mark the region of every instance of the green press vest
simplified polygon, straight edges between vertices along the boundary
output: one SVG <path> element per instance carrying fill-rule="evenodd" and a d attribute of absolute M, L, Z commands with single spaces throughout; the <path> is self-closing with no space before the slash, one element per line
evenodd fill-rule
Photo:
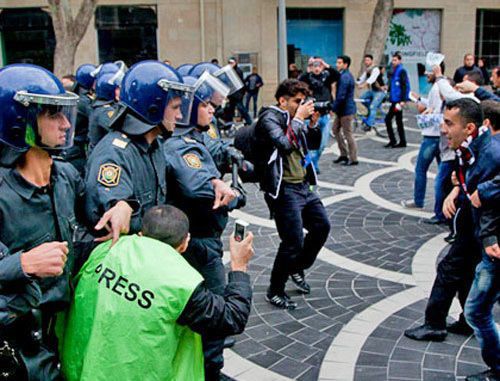
<path fill-rule="evenodd" d="M 77 276 L 74 300 L 67 316 L 61 344 L 62 369 L 68 381 L 129 380 L 193 381 L 204 379 L 202 345 L 200 336 L 187 327 L 176 323 L 196 287 L 203 281 L 202 276 L 195 270 L 171 247 L 157 240 L 135 235 L 122 237 L 110 250 L 110 241 L 103 243 L 96 248 Z"/>

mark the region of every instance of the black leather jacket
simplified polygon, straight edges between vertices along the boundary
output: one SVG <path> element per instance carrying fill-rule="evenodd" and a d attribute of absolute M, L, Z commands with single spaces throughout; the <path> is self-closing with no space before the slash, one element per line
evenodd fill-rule
<path fill-rule="evenodd" d="M 255 128 L 256 141 L 260 151 L 258 156 L 263 159 L 257 165 L 262 172 L 260 184 L 262 190 L 275 199 L 278 197 L 281 185 L 283 173 L 283 166 L 282 161 L 285 156 L 298 147 L 286 134 L 287 126 L 290 125 L 295 135 L 303 142 L 302 147 L 303 154 L 308 154 L 307 140 L 309 135 L 321 133 L 318 128 L 309 128 L 305 126 L 303 122 L 297 119 L 293 119 L 290 124 L 290 116 L 288 112 L 282 110 L 275 106 L 270 107 L 261 109 L 258 121 Z M 317 181 L 316 174 L 313 165 L 309 164 L 306 168 L 306 181 L 312 185 L 316 185 Z"/>
<path fill-rule="evenodd" d="M 250 284 L 250 278 L 248 274 L 237 271 L 228 273 L 229 282 L 225 289 L 223 296 L 217 295 L 205 288 L 203 283 L 196 288 L 177 321 L 177 324 L 186 325 L 194 331 L 200 334 L 212 337 L 223 337 L 240 333 L 244 330 L 246 324 L 249 316 L 251 307 L 252 291 Z"/>

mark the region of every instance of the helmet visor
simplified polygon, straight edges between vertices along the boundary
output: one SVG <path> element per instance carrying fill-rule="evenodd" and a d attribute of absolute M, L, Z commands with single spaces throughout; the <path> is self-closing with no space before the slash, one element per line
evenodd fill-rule
<path fill-rule="evenodd" d="M 158 84 L 164 91 L 168 92 L 166 107 L 164 114 L 164 122 L 188 126 L 190 119 L 190 115 L 194 97 L 193 87 L 185 84 L 171 81 L 165 79 L 161 79 Z"/>
<path fill-rule="evenodd" d="M 108 82 L 108 83 L 112 85 L 121 86 L 121 83 L 124 77 L 126 72 L 128 69 L 126 65 L 123 61 L 115 61 L 117 62 L 113 62 L 119 67 L 119 69 Z"/>
<path fill-rule="evenodd" d="M 229 94 L 230 90 L 224 83 L 212 75 L 206 70 L 198 79 L 194 85 L 194 94 L 199 100 L 203 102 L 210 103 L 216 107 L 221 105 Z"/>
<path fill-rule="evenodd" d="M 241 89 L 244 85 L 242 81 L 236 72 L 231 65 L 227 65 L 218 70 L 213 75 L 225 84 L 229 89 L 229 95 L 234 93 Z"/>
<path fill-rule="evenodd" d="M 69 92 L 59 95 L 51 95 L 31 94 L 27 92 L 21 91 L 16 93 L 14 99 L 27 107 L 27 114 L 25 123 L 24 136 L 18 136 L 24 143 L 31 147 L 35 146 L 45 148 L 60 150 L 66 149 L 72 146 L 74 137 L 77 109 L 78 95 Z"/>

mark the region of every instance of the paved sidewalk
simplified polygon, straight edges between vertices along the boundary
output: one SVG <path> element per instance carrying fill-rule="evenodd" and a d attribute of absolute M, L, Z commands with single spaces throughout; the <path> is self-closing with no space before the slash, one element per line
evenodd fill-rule
<path fill-rule="evenodd" d="M 225 374 L 236 380 L 343 380 L 347 381 L 408 380 L 463 380 L 465 376 L 485 369 L 475 338 L 450 334 L 444 343 L 415 342 L 403 337 L 404 330 L 422 322 L 427 297 L 434 278 L 436 263 L 448 248 L 443 239 L 448 229 L 425 224 L 423 220 L 433 214 L 433 174 L 429 176 L 424 210 L 405 210 L 400 205 L 400 200 L 412 198 L 414 175 L 411 171 L 417 155 L 420 138 L 412 116 L 408 114 L 407 129 L 408 147 L 404 149 L 383 149 L 383 140 L 370 134 L 357 136 L 361 164 L 355 168 L 332 164 L 337 147 L 330 147 L 321 160 L 318 192 L 327 210 L 332 227 L 328 241 L 315 264 L 305 275 L 312 288 L 311 294 L 304 296 L 297 293 L 289 281 L 287 291 L 299 304 L 295 311 L 284 311 L 274 308 L 265 301 L 265 294 L 279 238 L 261 194 L 255 185 L 247 183 L 248 205 L 241 211 L 234 212 L 225 235 L 232 231 L 235 217 L 249 221 L 254 234 L 256 254 L 249 267 L 254 293 L 252 313 L 245 332 L 237 337 L 237 343 L 231 351 L 226 351 Z M 452 316 L 459 311 L 454 304 Z M 500 319 L 500 309 L 496 308 L 496 316 Z M 437 171 L 434 163 L 430 171 Z"/>

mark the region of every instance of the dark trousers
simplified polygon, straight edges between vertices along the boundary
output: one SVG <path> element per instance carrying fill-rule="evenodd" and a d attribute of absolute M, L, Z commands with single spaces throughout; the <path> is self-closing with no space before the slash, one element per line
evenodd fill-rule
<path fill-rule="evenodd" d="M 223 295 L 226 282 L 224 268 L 222 261 L 223 249 L 222 241 L 218 238 L 192 238 L 184 257 L 204 278 L 206 288 L 219 295 Z M 223 366 L 223 350 L 224 338 L 216 337 L 212 337 L 205 335 L 202 337 L 205 365 L 205 378 L 207 381 L 216 380 L 218 381 L 220 377 L 220 371 Z"/>
<path fill-rule="evenodd" d="M 0 331 L 5 328 L 5 332 L 0 332 L 0 339 L 5 339 L 18 353 L 19 367 L 13 380 L 18 381 L 34 381 L 38 380 L 55 381 L 63 381 L 59 367 L 58 342 L 53 327 L 55 320 L 54 314 L 49 312 L 43 313 L 39 310 L 33 310 L 33 313 L 29 313 L 16 319 L 16 321 L 6 327 L 0 327 Z M 37 314 L 38 318 L 34 316 Z"/>
<path fill-rule="evenodd" d="M 246 94 L 245 105 L 248 112 L 250 112 L 250 102 L 252 99 L 253 103 L 253 117 L 255 118 L 257 117 L 258 105 L 257 107 L 258 99 L 258 95 L 259 95 L 258 91 L 256 92 L 249 92 Z"/>
<path fill-rule="evenodd" d="M 253 123 L 252 119 L 249 114 L 247 109 L 243 103 L 243 99 L 230 97 L 228 105 L 226 107 L 225 113 L 226 115 L 225 120 L 229 122 L 233 120 L 235 112 L 236 107 L 237 108 L 241 116 L 245 121 L 245 123 L 249 125 Z"/>
<path fill-rule="evenodd" d="M 301 272 L 312 266 L 321 248 L 326 241 L 331 227 L 324 207 L 318 196 L 310 190 L 308 183 L 296 184 L 283 183 L 278 198 L 272 202 L 272 209 L 281 241 L 274 263 L 271 275 L 271 294 L 284 294 L 286 282 L 290 274 Z M 304 227 L 309 232 L 304 236 L 303 231 Z"/>
<path fill-rule="evenodd" d="M 456 226 L 457 237 L 446 255 L 439 264 L 437 268 L 437 274 L 432 288 L 430 297 L 426 307 L 425 316 L 426 323 L 437 329 L 446 329 L 446 319 L 452 302 L 457 292 L 459 301 L 463 309 L 474 278 L 475 269 L 481 258 L 481 245 L 474 236 L 474 228 L 470 206 L 465 206 L 458 210 L 454 222 Z M 463 312 L 461 313 L 460 320 L 464 320 Z"/>
<path fill-rule="evenodd" d="M 390 143 L 394 145 L 396 144 L 395 134 L 392 125 L 392 120 L 395 116 L 396 119 L 397 129 L 399 137 L 399 144 L 406 144 L 406 140 L 404 128 L 403 123 L 403 114 L 402 110 L 398 111 L 395 109 L 396 103 L 391 103 L 390 109 L 386 115 L 385 120 L 386 127 Z"/>

